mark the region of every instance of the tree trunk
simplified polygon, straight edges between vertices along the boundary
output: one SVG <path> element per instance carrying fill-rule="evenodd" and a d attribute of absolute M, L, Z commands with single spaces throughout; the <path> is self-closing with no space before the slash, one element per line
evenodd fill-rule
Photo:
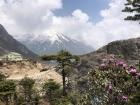
<path fill-rule="evenodd" d="M 64 69 L 63 67 L 62 74 L 63 86 L 63 96 L 66 96 L 66 86 L 65 73 Z"/>
<path fill-rule="evenodd" d="M 14 94 L 14 105 L 18 105 L 17 98 L 17 94 L 15 92 Z"/>
<path fill-rule="evenodd" d="M 139 60 L 139 70 L 140 68 L 140 58 Z"/>
<path fill-rule="evenodd" d="M 4 95 L 5 105 L 9 105 L 8 98 L 7 94 L 5 97 Z"/>

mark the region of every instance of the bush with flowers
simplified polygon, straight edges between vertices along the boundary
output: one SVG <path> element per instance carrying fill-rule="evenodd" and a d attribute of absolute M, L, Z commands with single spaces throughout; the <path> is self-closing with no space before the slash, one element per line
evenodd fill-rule
<path fill-rule="evenodd" d="M 133 65 L 128 65 L 124 60 L 114 55 L 110 55 L 103 59 L 102 63 L 99 67 L 98 69 L 93 70 L 90 72 L 89 73 L 89 87 L 90 99 L 91 105 L 140 105 L 140 72 L 137 67 L 131 66 Z"/>

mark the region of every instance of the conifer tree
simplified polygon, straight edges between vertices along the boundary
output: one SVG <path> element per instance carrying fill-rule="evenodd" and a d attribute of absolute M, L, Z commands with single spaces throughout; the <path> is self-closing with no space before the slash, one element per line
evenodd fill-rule
<path fill-rule="evenodd" d="M 26 104 L 27 105 L 29 105 L 30 104 L 32 100 L 33 88 L 35 81 L 33 79 L 26 77 L 22 79 L 19 84 L 20 85 L 22 86 L 24 95 L 24 100 Z"/>
<path fill-rule="evenodd" d="M 5 105 L 11 105 L 10 102 L 10 101 L 14 95 L 16 90 L 16 85 L 14 81 L 8 80 L 3 80 L 5 81 L 0 81 L 0 99 L 3 103 L 4 102 Z"/>
<path fill-rule="evenodd" d="M 128 16 L 125 18 L 125 20 L 140 21 L 140 0 L 127 0 L 127 3 L 125 4 L 126 7 L 125 7 L 125 9 L 123 10 L 123 12 L 129 12 L 129 13 L 132 13 Z M 131 15 L 132 14 L 132 15 Z"/>
<path fill-rule="evenodd" d="M 59 84 L 52 79 L 50 79 L 46 82 L 45 83 L 43 87 L 43 89 L 45 93 L 45 98 L 46 96 L 49 100 L 53 100 L 51 99 L 54 98 L 56 94 L 55 95 L 56 91 L 56 90 L 60 89 L 60 84 Z M 58 94 L 58 93 L 57 92 L 57 94 Z"/>
<path fill-rule="evenodd" d="M 79 60 L 79 57 L 75 56 L 71 54 L 67 51 L 61 50 L 60 53 L 59 51 L 57 55 L 43 56 L 42 55 L 42 59 L 46 61 L 55 60 L 58 62 L 58 69 L 61 70 L 62 77 L 63 83 L 63 96 L 66 96 L 67 95 L 66 88 L 66 77 L 67 73 L 65 67 L 67 66 L 71 66 L 71 67 L 77 64 Z"/>

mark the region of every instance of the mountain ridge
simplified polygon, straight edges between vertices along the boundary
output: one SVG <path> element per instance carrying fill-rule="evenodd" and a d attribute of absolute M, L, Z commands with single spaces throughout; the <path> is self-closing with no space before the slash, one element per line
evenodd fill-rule
<path fill-rule="evenodd" d="M 24 57 L 29 58 L 35 58 L 38 56 L 32 52 L 25 46 L 18 41 L 13 38 L 1 24 L 0 25 L 0 56 L 1 56 L 10 52 L 16 52 L 22 54 Z"/>
<path fill-rule="evenodd" d="M 44 35 L 44 38 L 43 35 L 39 35 L 34 38 L 31 38 L 29 34 L 28 37 L 29 38 L 20 38 L 16 40 L 18 40 L 23 44 L 24 44 L 32 51 L 40 55 L 46 54 L 50 55 L 48 54 L 55 54 L 59 51 L 63 49 L 70 51 L 72 54 L 79 55 L 85 54 L 89 52 L 94 50 L 95 49 L 87 45 L 82 42 L 71 38 L 62 34 L 54 34 L 56 35 L 52 34 L 54 35 Z"/>
<path fill-rule="evenodd" d="M 139 63 L 140 57 L 140 37 L 136 38 L 133 38 L 125 40 L 119 40 L 111 42 L 108 44 L 104 46 L 93 52 L 91 52 L 87 54 L 81 56 L 80 55 L 81 59 L 88 60 L 92 65 L 97 66 L 99 65 L 104 57 L 110 54 L 121 55 L 128 63 L 133 64 L 134 64 L 134 65 Z"/>

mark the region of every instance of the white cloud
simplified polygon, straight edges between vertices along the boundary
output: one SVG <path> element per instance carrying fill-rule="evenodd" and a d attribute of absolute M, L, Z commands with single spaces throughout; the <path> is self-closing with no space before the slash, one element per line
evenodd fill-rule
<path fill-rule="evenodd" d="M 80 9 L 75 10 L 71 15 L 62 17 L 60 16 L 55 16 L 54 11 L 53 13 L 54 10 L 62 8 L 62 1 L 60 0 L 30 0 L 9 0 L 11 1 L 7 4 L 0 5 L 0 19 L 1 17 L 0 23 L 2 23 L 8 29 L 10 33 L 20 35 L 26 33 L 43 34 L 43 39 L 45 34 L 63 33 L 64 34 L 76 39 L 81 40 L 86 43 L 96 48 L 98 48 L 107 43 L 114 40 L 123 39 L 140 36 L 140 28 L 139 30 L 140 25 L 136 22 L 126 21 L 123 20 L 126 15 L 126 14 L 121 12 L 124 7 L 125 0 L 110 0 L 109 6 L 110 7 L 106 9 L 101 11 L 100 13 L 103 18 L 100 22 L 95 23 L 90 21 L 90 17 Z M 15 1 L 15 3 L 12 2 Z"/>
<path fill-rule="evenodd" d="M 79 9 L 76 10 L 72 13 L 73 17 L 74 17 L 80 21 L 83 22 L 87 22 L 89 20 L 89 16 L 85 13 L 84 13 Z"/>
<path fill-rule="evenodd" d="M 105 10 L 101 11 L 101 15 L 103 18 L 103 20 L 101 22 L 97 23 L 97 26 L 101 28 L 103 32 L 106 31 L 106 35 L 107 35 L 112 38 L 106 41 L 108 41 L 120 39 L 122 39 L 134 37 L 140 36 L 140 29 L 139 31 L 140 24 L 139 26 L 138 22 L 126 21 L 123 20 L 128 14 L 121 12 L 124 8 L 125 0 L 111 0 L 111 3 L 109 4 L 110 8 Z"/>
<path fill-rule="evenodd" d="M 4 16 L 5 15 L 0 22 L 4 24 L 7 27 L 9 27 L 7 22 L 5 23 L 2 21 L 9 21 L 9 18 L 12 22 L 11 24 L 16 28 L 14 29 L 8 28 L 9 30 L 12 34 L 16 34 L 18 31 L 18 35 L 20 33 L 31 33 L 39 29 L 43 29 L 48 27 L 51 23 L 52 20 L 53 10 L 57 9 L 62 8 L 62 1 L 60 0 L 27 0 L 8 0 L 5 2 L 3 2 L 7 0 L 2 0 L 0 2 L 1 3 L 0 7 L 1 11 L 0 16 Z M 20 30 L 17 30 L 16 27 L 19 27 Z"/>

